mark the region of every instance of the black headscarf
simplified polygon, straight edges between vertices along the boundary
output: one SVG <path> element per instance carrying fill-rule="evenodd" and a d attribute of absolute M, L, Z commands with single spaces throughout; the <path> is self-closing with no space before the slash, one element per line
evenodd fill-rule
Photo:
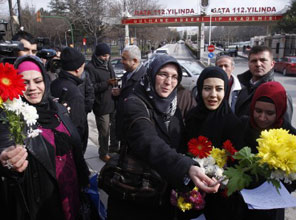
<path fill-rule="evenodd" d="M 192 138 L 195 138 L 202 135 L 210 139 L 215 146 L 216 147 L 220 147 L 225 140 L 229 139 L 233 139 L 230 137 L 235 137 L 235 133 L 236 127 L 239 121 L 233 113 L 226 99 L 225 95 L 219 106 L 216 110 L 210 110 L 206 107 L 202 97 L 202 92 L 203 88 L 204 80 L 210 78 L 218 78 L 224 80 L 224 88 L 225 94 L 228 88 L 228 80 L 227 75 L 224 70 L 218 67 L 208 67 L 203 70 L 198 79 L 197 83 L 198 97 L 197 102 L 197 106 L 189 112 L 188 116 L 185 121 L 186 127 L 186 141 Z"/>
<path fill-rule="evenodd" d="M 176 87 L 168 97 L 164 98 L 159 96 L 155 90 L 155 79 L 157 74 L 161 68 L 168 64 L 172 64 L 176 66 L 177 67 L 178 77 L 178 84 L 181 82 L 182 78 L 182 71 L 181 67 L 175 58 L 167 55 L 157 55 L 159 56 L 154 56 L 150 61 L 147 68 L 147 74 L 143 76 L 142 80 L 140 82 L 139 87 L 143 87 L 139 90 L 144 90 L 145 94 L 152 103 L 155 108 L 160 114 L 169 116 L 173 112 L 170 110 L 174 109 L 173 111 L 174 111 L 176 106 L 171 106 L 177 104 L 176 103 L 174 104 L 174 100 L 176 100 L 177 92 L 177 85 Z"/>
<path fill-rule="evenodd" d="M 46 71 L 42 62 L 39 57 L 30 55 L 26 55 L 26 56 L 19 57 L 15 62 L 14 66 L 15 66 L 16 70 L 20 64 L 25 61 L 30 61 L 34 63 L 40 68 L 43 79 L 45 85 L 45 89 L 44 94 L 40 103 L 34 104 L 29 103 L 24 97 L 22 97 L 23 101 L 24 101 L 31 105 L 35 107 L 39 116 L 39 117 L 37 121 L 42 127 L 47 128 L 54 128 L 58 126 L 59 122 L 57 118 L 56 119 L 57 110 L 55 106 L 52 102 L 53 102 L 52 98 L 50 95 L 50 81 L 49 77 L 46 73 Z"/>

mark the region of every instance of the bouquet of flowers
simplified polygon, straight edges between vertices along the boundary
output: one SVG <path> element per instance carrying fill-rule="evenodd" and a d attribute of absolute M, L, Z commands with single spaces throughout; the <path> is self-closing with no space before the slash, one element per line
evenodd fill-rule
<path fill-rule="evenodd" d="M 188 154 L 197 162 L 204 172 L 208 176 L 216 178 L 217 180 L 221 180 L 221 183 L 225 185 L 227 184 L 227 180 L 224 180 L 224 174 L 223 176 L 224 169 L 227 165 L 227 161 L 234 161 L 234 159 L 232 158 L 236 151 L 232 144 L 229 140 L 225 141 L 221 149 L 213 147 L 211 141 L 207 138 L 203 136 L 199 136 L 198 138 L 193 138 L 189 140 L 188 144 Z M 184 212 L 192 209 L 199 210 L 204 208 L 205 203 L 204 198 L 206 193 L 199 191 L 196 186 L 192 191 L 185 193 L 179 193 L 173 190 L 171 196 L 171 203 L 179 208 Z"/>
<path fill-rule="evenodd" d="M 5 118 L 3 117 L 0 119 L 1 123 L 5 123 L 9 125 L 11 137 L 15 142 L 17 144 L 24 144 L 24 140 L 26 137 L 23 132 L 26 125 L 28 127 L 27 132 L 28 130 L 27 137 L 33 137 L 39 134 L 40 130 L 38 129 L 33 130 L 32 126 L 37 122 L 38 117 L 37 110 L 32 106 L 22 101 L 20 97 L 25 89 L 25 84 L 22 76 L 17 74 L 17 72 L 11 64 L 6 63 L 5 66 L 2 62 L 0 65 L 0 107 L 5 114 Z"/>
<path fill-rule="evenodd" d="M 258 144 L 257 148 L 258 152 L 255 154 L 251 153 L 251 149 L 248 147 L 243 148 L 232 157 L 237 160 L 237 165 L 228 168 L 224 171 L 224 175 L 229 179 L 227 186 L 228 190 L 228 195 L 231 195 L 233 192 L 242 190 L 250 185 L 253 180 L 257 181 L 261 178 L 263 178 L 270 182 L 278 189 L 280 185 L 281 180 L 287 183 L 291 183 L 291 181 L 296 180 L 296 136 L 288 133 L 288 131 L 283 129 L 271 129 L 262 131 L 260 136 L 257 140 Z"/>

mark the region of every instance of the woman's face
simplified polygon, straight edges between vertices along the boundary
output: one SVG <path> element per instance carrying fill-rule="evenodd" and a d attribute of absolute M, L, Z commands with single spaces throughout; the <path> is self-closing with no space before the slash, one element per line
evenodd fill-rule
<path fill-rule="evenodd" d="M 254 120 L 257 126 L 262 129 L 267 129 L 272 127 L 276 120 L 276 108 L 274 104 L 272 103 L 260 101 L 256 101 L 255 106 L 253 114 Z"/>
<path fill-rule="evenodd" d="M 28 70 L 30 71 L 25 71 L 21 73 L 25 82 L 26 86 L 26 91 L 24 92 L 24 96 L 27 101 L 32 104 L 36 104 L 40 103 L 44 94 L 45 90 L 45 83 L 44 83 L 42 74 L 40 72 L 33 70 Z"/>
<path fill-rule="evenodd" d="M 205 105 L 207 109 L 212 110 L 216 110 L 220 105 L 223 99 L 225 94 L 224 87 L 224 82 L 222 79 L 218 78 L 206 78 L 203 83 L 202 94 L 202 98 Z"/>
<path fill-rule="evenodd" d="M 171 64 L 167 64 L 163 68 L 162 67 L 156 75 L 155 84 L 155 90 L 158 95 L 163 98 L 167 98 L 172 92 L 176 87 L 178 83 L 178 75 L 177 68 L 175 65 Z"/>

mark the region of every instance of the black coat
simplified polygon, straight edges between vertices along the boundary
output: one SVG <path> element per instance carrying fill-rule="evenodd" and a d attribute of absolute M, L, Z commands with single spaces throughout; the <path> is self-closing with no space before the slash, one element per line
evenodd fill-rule
<path fill-rule="evenodd" d="M 237 76 L 242 86 L 242 90 L 239 92 L 237 100 L 235 107 L 235 114 L 239 117 L 246 115 L 248 116 L 250 113 L 250 107 L 252 99 L 253 96 L 257 88 L 262 84 L 270 81 L 274 81 L 274 71 L 272 70 L 269 72 L 259 80 L 257 81 L 255 85 L 251 85 L 250 81 L 252 77 L 252 73 L 249 70 Z M 293 109 L 293 102 L 291 97 L 288 93 L 287 96 L 288 97 L 287 104 L 287 109 L 284 117 L 287 121 L 291 122 L 292 121 Z"/>
<path fill-rule="evenodd" d="M 129 126 L 134 119 L 138 117 L 149 117 L 149 116 L 145 107 L 138 99 L 130 98 L 125 101 L 123 117 L 125 134 L 123 139 L 127 141 L 131 154 L 149 164 L 153 168 L 172 185 L 177 188 L 183 187 L 183 181 L 186 174 L 188 173 L 190 166 L 194 164 L 194 161 L 190 158 L 177 153 L 180 149 L 181 145 L 182 132 L 183 124 L 182 117 L 178 109 L 170 121 L 169 130 L 167 130 L 164 122 L 162 116 L 158 114 L 158 112 L 154 110 L 149 102 L 145 98 L 141 97 L 148 107 L 153 120 L 153 124 L 146 120 L 137 120 L 130 129 Z"/>
<path fill-rule="evenodd" d="M 95 97 L 94 94 L 94 89 L 90 79 L 89 74 L 87 71 L 84 71 L 82 75 L 83 84 L 82 82 L 79 86 L 81 92 L 84 97 L 85 101 L 85 110 L 86 114 L 90 113 L 92 110 Z"/>
<path fill-rule="evenodd" d="M 157 111 L 153 109 L 151 104 L 146 98 L 142 97 L 135 98 L 131 96 L 125 100 L 123 115 L 123 130 L 125 131 L 123 135 L 123 141 L 127 141 L 128 145 L 129 153 L 138 159 L 147 163 L 154 169 L 168 182 L 169 186 L 162 199 L 163 203 L 161 205 L 155 206 L 149 203 L 145 204 L 140 204 L 129 202 L 112 197 L 109 197 L 108 204 L 108 217 L 113 216 L 109 219 L 172 219 L 174 214 L 174 207 L 171 206 L 169 200 L 171 187 L 182 189 L 187 188 L 184 184 L 184 178 L 188 173 L 190 166 L 196 163 L 192 159 L 181 154 L 177 153 L 180 146 L 180 142 L 182 137 L 182 133 L 183 123 L 181 114 L 178 109 L 173 117 L 172 115 L 168 131 L 162 117 Z M 135 121 L 131 127 L 130 126 L 133 121 L 139 117 L 151 118 L 151 121 L 143 119 Z M 147 109 L 143 103 L 143 102 L 147 105 Z"/>
<path fill-rule="evenodd" d="M 117 99 L 116 112 L 116 136 L 118 139 L 119 141 L 121 138 L 121 134 L 123 130 L 122 125 L 123 127 L 123 114 L 122 116 L 123 109 L 123 105 L 124 101 L 132 92 L 136 84 L 140 81 L 142 77 L 146 72 L 146 68 L 143 64 L 139 69 L 138 71 L 134 72 L 130 79 L 127 82 L 125 86 L 121 88 L 120 95 Z M 127 76 L 127 74 L 125 74 L 122 79 L 122 82 Z"/>
<path fill-rule="evenodd" d="M 76 127 L 80 135 L 80 137 L 83 143 L 85 143 L 88 138 L 87 134 L 86 136 L 87 130 L 87 119 L 85 109 L 85 100 L 84 96 L 81 92 L 79 86 L 79 85 L 83 83 L 83 80 L 67 72 L 62 70 L 59 74 L 59 78 L 58 78 L 51 83 L 51 92 L 54 97 L 58 97 L 59 99 L 62 95 L 62 92 L 63 88 L 67 88 L 68 90 L 65 96 L 62 101 L 68 104 L 68 105 L 71 109 L 70 110 L 70 117 L 73 123 Z"/>
<path fill-rule="evenodd" d="M 1 210 L 2 217 L 5 216 L 4 219 L 25 220 L 53 219 L 64 220 L 64 215 L 61 204 L 56 177 L 55 162 L 55 155 L 54 148 L 47 147 L 45 141 L 41 135 L 36 136 L 38 137 L 26 139 L 25 143 L 28 151 L 28 160 L 29 164 L 26 170 L 21 174 L 10 171 L 0 173 L 2 177 L 5 177 L 4 181 L 0 183 L 2 193 L 0 199 L 7 205 L 6 209 Z M 72 138 L 71 146 L 72 145 L 74 159 L 77 171 L 78 179 L 81 187 L 87 185 L 89 172 L 87 166 L 83 157 L 80 142 L 80 137 L 67 114 L 67 110 L 58 103 L 54 103 L 58 110 L 57 112 L 58 116 L 68 130 Z M 0 140 L 1 148 L 6 147 L 2 145 L 2 141 L 9 138 L 2 133 L 1 132 Z M 0 127 L 2 128 L 3 124 L 1 122 Z"/>
<path fill-rule="evenodd" d="M 113 113 L 115 109 L 115 101 L 114 101 L 111 93 L 112 89 L 112 85 L 108 84 L 108 80 L 112 78 L 115 78 L 115 74 L 113 70 L 112 66 L 109 61 L 108 63 L 108 67 L 105 66 L 101 64 L 95 56 L 93 56 L 91 61 L 86 65 L 85 70 L 89 73 L 90 79 L 93 85 L 95 97 L 95 99 L 93 107 L 93 111 L 95 115 L 100 116 L 98 115 L 103 115 L 111 113 Z"/>

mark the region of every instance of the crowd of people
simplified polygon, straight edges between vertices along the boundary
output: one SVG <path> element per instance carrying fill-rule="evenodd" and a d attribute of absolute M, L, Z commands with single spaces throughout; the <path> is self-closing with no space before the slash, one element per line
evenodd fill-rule
<path fill-rule="evenodd" d="M 274 128 L 283 128 L 296 135 L 296 130 L 291 124 L 293 111 L 292 100 L 282 85 L 274 80 L 273 71 L 274 62 L 271 49 L 265 46 L 256 46 L 251 49 L 248 55 L 249 70 L 236 77 L 233 73 L 235 66 L 233 58 L 225 55 L 216 58 L 216 67 L 206 67 L 199 76 L 197 83 L 197 93 L 195 98 L 181 86 L 182 68 L 174 57 L 167 55 L 155 56 L 146 66 L 141 63 L 141 50 L 135 45 L 126 46 L 122 52 L 121 59 L 126 72 L 122 78 L 121 87 L 110 62 L 111 50 L 105 42 L 98 43 L 90 61 L 86 64 L 84 55 L 75 48 L 67 47 L 62 50 L 60 57 L 61 68 L 56 79 L 51 80 L 41 59 L 36 56 L 37 45 L 32 36 L 24 31 L 13 37 L 23 43 L 24 49 L 18 52 L 14 67 L 25 82 L 25 90 L 21 98 L 26 103 L 36 108 L 39 117 L 35 126 L 42 131 L 35 137 L 28 137 L 22 145 L 14 142 L 7 123 L 0 123 L 0 204 L 1 216 L 5 219 L 29 220 L 50 219 L 80 220 L 81 190 L 89 184 L 89 170 L 83 156 L 87 148 L 88 132 L 87 113 L 94 112 L 98 134 L 98 153 L 101 160 L 108 163 L 113 153 L 118 153 L 123 146 L 127 147 L 129 154 L 153 168 L 167 183 L 166 188 L 159 202 L 143 201 L 130 201 L 112 194 L 108 196 L 107 213 L 107 220 L 126 219 L 191 219 L 203 214 L 207 220 L 227 219 L 239 220 L 284 220 L 284 209 L 262 210 L 249 210 L 238 192 L 226 198 L 221 189 L 219 181 L 205 174 L 198 163 L 186 154 L 189 140 L 202 136 L 207 137 L 216 148 L 229 139 L 237 151 L 247 145 L 256 154 L 257 139 L 262 131 Z M 184 213 L 171 204 L 170 199 L 171 189 L 190 191 L 194 186 L 206 193 L 204 209 Z M 5 111 L 0 108 L 0 119 L 7 117 Z M 294 184 L 287 186 L 290 192 L 295 190 Z"/>

